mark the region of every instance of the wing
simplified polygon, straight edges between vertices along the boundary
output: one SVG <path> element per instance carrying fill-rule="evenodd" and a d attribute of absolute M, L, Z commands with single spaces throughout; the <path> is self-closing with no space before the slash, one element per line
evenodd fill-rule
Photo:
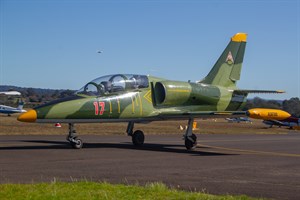
<path fill-rule="evenodd" d="M 203 119 L 210 118 L 217 118 L 236 117 L 245 117 L 246 115 L 246 111 L 195 111 L 197 112 L 192 112 L 174 113 L 161 113 L 159 116 L 159 118 L 163 120 L 172 119 L 181 119 L 198 118 L 205 118 Z"/>

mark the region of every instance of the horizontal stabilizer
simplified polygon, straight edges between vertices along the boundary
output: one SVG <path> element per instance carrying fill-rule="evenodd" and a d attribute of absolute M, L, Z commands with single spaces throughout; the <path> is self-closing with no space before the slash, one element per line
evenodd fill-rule
<path fill-rule="evenodd" d="M 264 93 L 266 94 L 275 93 L 279 94 L 284 93 L 286 92 L 282 90 L 243 90 L 237 89 L 239 90 L 234 90 L 235 95 L 236 94 L 239 94 L 244 95 L 252 93 Z"/>

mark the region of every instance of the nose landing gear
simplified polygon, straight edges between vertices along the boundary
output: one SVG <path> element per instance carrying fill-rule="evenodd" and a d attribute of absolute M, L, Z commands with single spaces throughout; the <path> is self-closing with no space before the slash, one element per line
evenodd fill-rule
<path fill-rule="evenodd" d="M 127 128 L 126 133 L 127 131 L 128 136 L 131 136 L 132 138 L 132 143 L 136 146 L 142 146 L 144 143 L 145 137 L 143 131 L 139 130 L 137 130 L 133 132 L 134 124 L 134 122 L 129 122 Z"/>
<path fill-rule="evenodd" d="M 144 143 L 144 138 L 145 140 L 144 134 L 141 130 L 137 130 L 133 133 L 132 137 L 132 141 L 135 146 L 142 146 Z"/>

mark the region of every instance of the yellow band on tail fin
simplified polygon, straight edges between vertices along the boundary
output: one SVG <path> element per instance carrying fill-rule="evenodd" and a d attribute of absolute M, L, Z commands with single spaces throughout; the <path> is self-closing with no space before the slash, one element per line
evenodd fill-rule
<path fill-rule="evenodd" d="M 246 42 L 247 38 L 247 34 L 245 33 L 238 33 L 234 35 L 231 39 L 231 41 L 238 42 Z"/>

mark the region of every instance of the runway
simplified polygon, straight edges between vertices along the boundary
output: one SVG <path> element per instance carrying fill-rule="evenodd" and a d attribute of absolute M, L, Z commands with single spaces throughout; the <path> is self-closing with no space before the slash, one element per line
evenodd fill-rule
<path fill-rule="evenodd" d="M 171 187 L 191 191 L 202 191 L 213 194 L 229 194 L 233 195 L 244 194 L 254 197 L 261 197 L 279 199 L 300 199 L 300 132 L 294 132 L 290 134 L 278 135 L 259 135 L 255 134 L 241 135 L 224 135 L 220 134 L 212 135 L 198 135 L 198 148 L 194 151 L 187 151 L 184 146 L 180 135 L 146 135 L 145 146 L 137 148 L 131 144 L 131 138 L 126 136 L 103 136 L 85 135 L 81 137 L 85 143 L 83 149 L 79 150 L 71 149 L 63 136 L 0 136 L 0 183 L 25 183 L 48 182 L 55 180 L 64 181 L 84 180 L 93 181 L 107 181 L 112 183 L 145 184 L 151 182 L 162 182 Z"/>

